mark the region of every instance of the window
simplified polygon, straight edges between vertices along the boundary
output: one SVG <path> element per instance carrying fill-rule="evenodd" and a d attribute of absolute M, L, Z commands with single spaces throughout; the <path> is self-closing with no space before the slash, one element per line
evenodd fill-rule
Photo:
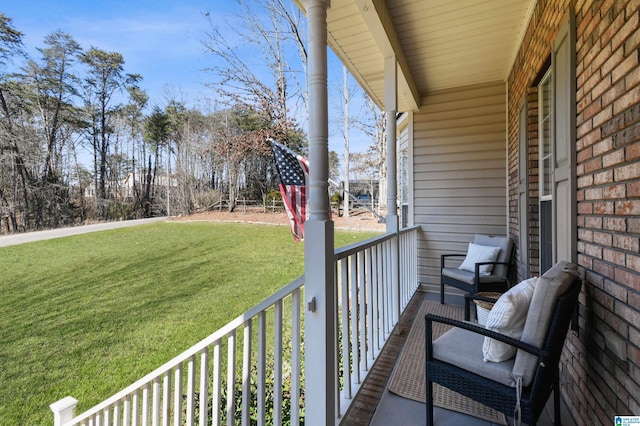
<path fill-rule="evenodd" d="M 404 228 L 409 225 L 409 199 L 408 166 L 408 150 L 404 149 L 401 153 L 400 162 L 400 193 L 401 215 L 401 227 Z"/>
<path fill-rule="evenodd" d="M 538 86 L 539 176 L 540 254 L 540 274 L 544 273 L 556 262 L 560 260 L 575 262 L 577 257 L 576 162 L 576 123 L 575 28 L 575 16 L 571 12 L 569 18 L 561 27 L 552 47 L 551 56 L 551 68 L 541 79 Z"/>

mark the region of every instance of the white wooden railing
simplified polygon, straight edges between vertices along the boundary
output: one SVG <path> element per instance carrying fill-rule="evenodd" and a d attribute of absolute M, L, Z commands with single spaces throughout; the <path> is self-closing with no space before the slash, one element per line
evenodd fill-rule
<path fill-rule="evenodd" d="M 418 287 L 417 270 L 417 227 L 400 231 L 398 235 L 389 234 L 337 250 L 336 255 L 336 272 L 339 340 L 336 345 L 339 368 L 338 379 L 336 416 L 338 420 L 342 418 L 378 356 L 391 332 L 399 320 L 399 316 L 406 306 Z M 395 252 L 399 254 L 399 262 L 394 266 L 392 261 Z"/>
<path fill-rule="evenodd" d="M 73 417 L 77 401 L 70 396 L 51 405 L 55 425 L 118 426 L 159 426 L 239 424 L 299 424 L 304 404 L 302 324 L 304 315 L 302 308 L 303 276 L 299 278 L 188 350 L 108 399 L 78 416 Z M 336 424 L 342 418 L 396 323 L 400 314 L 417 288 L 417 227 L 365 241 L 336 251 L 335 260 L 339 334 L 335 347 L 339 366 L 337 387 L 334 391 L 337 403 Z"/>

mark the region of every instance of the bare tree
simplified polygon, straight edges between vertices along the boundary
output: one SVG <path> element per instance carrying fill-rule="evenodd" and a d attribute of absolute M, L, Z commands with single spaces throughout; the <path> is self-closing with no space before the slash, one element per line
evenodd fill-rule
<path fill-rule="evenodd" d="M 122 54 L 115 52 L 109 52 L 92 47 L 82 55 L 82 61 L 89 67 L 87 76 L 85 80 L 84 95 L 85 106 L 91 125 L 90 129 L 91 145 L 93 149 L 94 161 L 94 173 L 96 181 L 96 199 L 99 216 L 106 218 L 108 213 L 107 204 L 107 183 L 108 161 L 110 151 L 112 130 L 111 121 L 116 114 L 119 106 L 114 104 L 113 98 L 115 94 L 124 90 L 126 86 L 135 84 L 142 76 L 124 74 L 124 60 Z"/>
<path fill-rule="evenodd" d="M 74 73 L 74 65 L 81 51 L 80 45 L 68 34 L 57 31 L 44 37 L 45 47 L 37 48 L 41 55 L 38 61 L 30 60 L 24 68 L 25 76 L 23 82 L 29 90 L 34 114 L 34 125 L 39 138 L 43 139 L 43 161 L 38 167 L 39 182 L 33 193 L 32 202 L 35 225 L 50 228 L 74 222 L 74 215 L 68 187 L 69 166 L 63 162 L 70 157 L 65 155 L 70 139 L 81 126 L 79 109 L 75 106 L 78 95 L 77 89 L 79 80 Z"/>
<path fill-rule="evenodd" d="M 372 144 L 369 148 L 368 154 L 373 166 L 375 166 L 377 170 L 376 174 L 379 181 L 379 192 L 378 190 L 379 205 L 381 209 L 386 208 L 386 195 L 387 191 L 386 186 L 386 134 L 385 117 L 383 113 L 367 95 L 363 93 L 365 99 L 366 113 L 363 115 L 365 120 L 353 120 L 354 124 L 372 140 Z"/>
<path fill-rule="evenodd" d="M 285 143 L 290 144 L 287 137 L 292 128 L 296 128 L 296 118 L 290 116 L 289 111 L 298 99 L 305 99 L 305 91 L 299 81 L 298 76 L 306 68 L 306 51 L 304 47 L 301 26 L 300 12 L 296 10 L 289 10 L 281 0 L 262 0 L 258 1 L 238 0 L 241 14 L 235 18 L 241 23 L 237 25 L 229 24 L 222 28 L 214 22 L 210 20 L 211 30 L 205 43 L 206 49 L 222 61 L 221 65 L 209 69 L 216 78 L 210 86 L 220 94 L 229 107 L 240 106 L 254 110 L 266 116 L 274 125 L 272 129 L 273 137 Z M 265 13 L 256 13 L 256 9 L 261 9 Z M 300 65 L 302 69 L 295 68 Z"/>
<path fill-rule="evenodd" d="M 145 211 L 145 217 L 150 217 L 152 212 L 151 208 L 153 204 L 156 193 L 156 187 L 155 187 L 162 149 L 167 146 L 170 136 L 170 123 L 168 114 L 159 107 L 155 106 L 152 113 L 146 121 L 144 138 L 146 143 L 154 155 L 153 170 L 151 155 L 149 155 L 148 162 L 149 164 L 146 173 L 146 178 L 143 202 Z"/>
<path fill-rule="evenodd" d="M 127 90 L 129 97 L 129 103 L 125 105 L 121 112 L 127 125 L 130 142 L 130 167 L 129 172 L 131 175 L 131 188 L 134 204 L 134 211 L 141 205 L 141 199 L 137 173 L 139 166 L 137 160 L 141 158 L 135 154 L 140 150 L 140 146 L 144 144 L 143 138 L 144 132 L 144 115 L 143 111 L 147 106 L 149 97 L 145 91 L 135 86 L 129 86 Z M 144 156 L 141 162 L 144 166 Z"/>
<path fill-rule="evenodd" d="M 23 147 L 19 142 L 27 138 L 22 125 L 30 108 L 26 102 L 28 97 L 17 76 L 8 76 L 7 69 L 13 58 L 23 55 L 22 46 L 22 33 L 13 27 L 12 19 L 0 13 L 0 212 L 5 223 L 7 232 L 18 231 L 21 225 L 24 229 L 28 229 L 29 195 L 29 190 L 32 179 Z"/>
<path fill-rule="evenodd" d="M 46 36 L 44 40 L 46 47 L 37 49 L 42 55 L 40 63 L 29 61 L 26 68 L 27 81 L 32 87 L 35 93 L 35 105 L 40 118 L 39 122 L 46 142 L 45 166 L 43 172 L 42 181 L 55 182 L 60 176 L 60 163 L 65 142 L 62 137 L 62 128 L 67 124 L 79 122 L 79 115 L 75 105 L 79 80 L 73 71 L 73 66 L 82 50 L 79 44 L 68 34 L 57 31 Z"/>

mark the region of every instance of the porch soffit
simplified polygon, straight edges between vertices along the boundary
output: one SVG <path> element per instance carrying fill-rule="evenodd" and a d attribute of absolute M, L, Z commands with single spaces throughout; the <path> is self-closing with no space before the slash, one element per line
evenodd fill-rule
<path fill-rule="evenodd" d="M 328 44 L 359 83 L 379 107 L 384 106 L 384 59 L 392 55 L 398 60 L 398 111 L 416 110 L 419 106 L 421 97 L 433 91 L 493 81 L 503 81 L 507 78 L 537 0 L 386 0 L 331 0 L 327 12 Z M 303 9 L 304 0 L 295 0 Z"/>

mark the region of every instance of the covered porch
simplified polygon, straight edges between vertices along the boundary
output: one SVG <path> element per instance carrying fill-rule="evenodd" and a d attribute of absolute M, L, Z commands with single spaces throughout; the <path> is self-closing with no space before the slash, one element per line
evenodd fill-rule
<path fill-rule="evenodd" d="M 464 253 L 474 234 L 508 235 L 517 246 L 518 279 L 540 275 L 559 259 L 575 262 L 586 275 L 574 330 L 569 332 L 561 361 L 560 394 L 567 416 L 579 424 L 609 424 L 614 416 L 640 414 L 640 189 L 640 77 L 640 17 L 637 1 L 510 0 L 466 1 L 299 0 L 298 4 L 307 16 L 309 37 L 310 161 L 310 215 L 305 234 L 305 276 L 167 364 L 83 415 L 61 414 L 59 424 L 128 424 L 123 418 L 142 419 L 142 424 L 189 424 L 250 422 L 251 399 L 257 399 L 257 424 L 299 423 L 302 398 L 306 424 L 385 424 L 388 415 L 410 414 L 415 406 L 388 396 L 385 383 L 403 343 L 402 337 L 421 298 L 439 298 L 440 254 L 453 252 Z M 333 230 L 326 193 L 328 185 L 327 46 L 331 47 L 386 116 L 388 195 L 387 233 L 376 240 L 333 252 Z M 462 303 L 462 293 L 447 289 L 446 304 Z M 74 400 L 65 400 L 57 408 L 74 407 Z M 273 418 L 266 422 L 267 407 L 273 407 Z M 287 392 L 267 392 L 270 385 Z M 236 406 L 224 395 L 236 395 Z M 444 423 L 450 413 L 440 412 Z"/>
<path fill-rule="evenodd" d="M 432 295 L 439 293 L 439 255 L 450 252 L 464 253 L 474 233 L 509 236 L 517 246 L 518 280 L 543 274 L 556 262 L 564 260 L 576 263 L 586 276 L 573 329 L 568 334 L 561 362 L 561 399 L 576 424 L 608 424 L 617 415 L 636 415 L 640 411 L 639 348 L 640 288 L 640 204 L 638 186 L 640 178 L 640 77 L 640 16 L 637 2 L 623 0 L 611 2 L 556 0 L 546 2 L 533 0 L 476 2 L 343 0 L 321 1 L 298 1 L 308 18 L 310 38 L 329 45 L 386 115 L 388 187 L 403 189 L 389 194 L 387 202 L 390 214 L 389 233 L 404 226 L 418 226 L 417 275 L 420 289 Z M 460 302 L 459 292 L 447 291 L 446 303 Z M 322 79 L 310 80 L 312 86 Z"/>

